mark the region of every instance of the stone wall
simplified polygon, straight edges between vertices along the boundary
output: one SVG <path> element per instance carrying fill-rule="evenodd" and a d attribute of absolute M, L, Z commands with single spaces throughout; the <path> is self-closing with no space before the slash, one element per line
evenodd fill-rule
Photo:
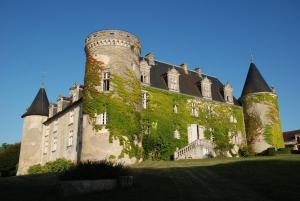
<path fill-rule="evenodd" d="M 37 115 L 32 115 L 30 116 L 26 116 L 24 119 L 22 134 L 21 150 L 20 153 L 19 163 L 17 175 L 21 175 L 26 174 L 29 167 L 36 164 L 39 164 L 41 160 L 42 146 L 42 142 L 43 124 L 42 124 L 47 118 L 48 117 Z"/>
<path fill-rule="evenodd" d="M 280 148 L 284 147 L 283 139 L 281 130 L 281 126 L 279 114 L 278 103 L 278 99 L 276 95 L 272 93 L 265 92 L 250 94 L 245 97 L 243 97 L 242 102 L 244 111 L 246 131 L 247 133 L 247 141 L 253 148 L 256 153 L 260 153 L 264 151 L 270 147 Z"/>

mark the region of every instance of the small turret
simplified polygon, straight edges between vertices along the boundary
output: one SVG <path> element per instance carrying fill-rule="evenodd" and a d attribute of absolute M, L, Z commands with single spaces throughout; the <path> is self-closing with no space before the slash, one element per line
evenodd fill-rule
<path fill-rule="evenodd" d="M 247 140 L 249 145 L 251 145 L 256 153 L 260 153 L 264 151 L 270 147 L 280 148 L 284 147 L 283 139 L 281 130 L 281 126 L 278 107 L 278 97 L 274 94 L 261 74 L 254 63 L 251 62 L 245 83 L 240 100 L 242 104 L 244 112 L 246 130 L 247 134 Z"/>
<path fill-rule="evenodd" d="M 21 148 L 20 153 L 18 170 L 17 174 L 20 175 L 26 174 L 29 167 L 33 165 L 41 163 L 41 152 L 43 129 L 43 122 L 48 118 L 49 112 L 49 103 L 45 89 L 41 87 L 31 105 L 27 110 L 22 116 L 24 120 L 23 126 L 22 137 Z"/>

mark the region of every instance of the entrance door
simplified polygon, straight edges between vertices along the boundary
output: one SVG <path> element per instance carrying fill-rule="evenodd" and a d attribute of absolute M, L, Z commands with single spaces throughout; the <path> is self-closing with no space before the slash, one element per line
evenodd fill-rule
<path fill-rule="evenodd" d="M 203 127 L 196 124 L 191 124 L 188 128 L 188 143 L 192 143 L 194 141 L 198 139 L 204 139 L 204 129 Z"/>

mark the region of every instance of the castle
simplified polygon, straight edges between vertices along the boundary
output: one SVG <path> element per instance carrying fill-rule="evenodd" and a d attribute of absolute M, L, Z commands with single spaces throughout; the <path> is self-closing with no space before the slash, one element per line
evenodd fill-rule
<path fill-rule="evenodd" d="M 80 161 L 109 159 L 121 161 L 130 164 L 146 159 L 197 159 L 222 155 L 230 157 L 237 156 L 240 149 L 248 145 L 252 147 L 257 154 L 271 147 L 280 148 L 284 146 L 281 131 L 277 96 L 274 90 L 269 87 L 255 65 L 251 63 L 242 94 L 239 100 L 233 96 L 233 87 L 228 83 L 224 85 L 215 77 L 204 74 L 199 67 L 189 71 L 187 63 L 178 66 L 155 60 L 153 52 L 141 57 L 141 44 L 138 38 L 132 34 L 121 30 L 102 30 L 91 34 L 85 39 L 86 63 L 85 79 L 83 87 L 76 82 L 70 89 L 69 97 L 58 96 L 57 103 L 49 103 L 45 89 L 41 87 L 31 105 L 22 116 L 24 120 L 18 174 L 26 174 L 29 167 L 35 164 L 41 164 L 61 158 L 65 158 L 76 163 Z"/>

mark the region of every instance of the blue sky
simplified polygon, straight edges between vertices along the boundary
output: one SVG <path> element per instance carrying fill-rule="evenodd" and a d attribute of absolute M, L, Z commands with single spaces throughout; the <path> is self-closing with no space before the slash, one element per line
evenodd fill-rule
<path fill-rule="evenodd" d="M 300 117 L 299 68 L 300 50 L 300 1 L 252 0 L 220 1 L 154 1 L 94 1 L 90 0 L 78 1 L 49 1 L 0 0 L 0 105 L 1 109 L 0 122 L 0 143 L 13 143 L 21 140 L 22 121 L 21 116 L 30 105 L 39 88 L 44 71 L 46 76 L 45 81 L 46 88 L 50 101 L 56 101 L 59 95 L 68 95 L 68 89 L 76 80 L 83 84 L 84 69 L 85 65 L 84 40 L 89 33 L 103 29 L 122 29 L 133 33 L 139 37 L 142 42 L 142 55 L 153 50 L 156 59 L 178 65 L 184 62 L 192 69 L 196 66 L 200 66 L 206 74 L 217 76 L 223 82 L 230 81 L 234 88 L 234 93 L 236 97 L 240 96 L 249 66 L 249 50 L 253 51 L 256 64 L 269 84 L 276 86 L 279 97 L 283 130 L 299 129 Z"/>

